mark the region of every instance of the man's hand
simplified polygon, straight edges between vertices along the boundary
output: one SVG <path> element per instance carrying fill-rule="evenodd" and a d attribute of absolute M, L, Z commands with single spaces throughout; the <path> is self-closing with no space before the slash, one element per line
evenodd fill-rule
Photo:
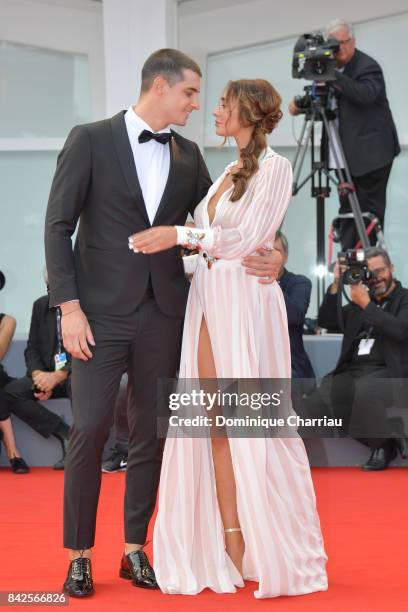
<path fill-rule="evenodd" d="M 86 317 L 79 305 L 72 306 L 69 302 L 61 304 L 61 326 L 64 349 L 74 357 L 87 362 L 93 355 L 88 345 L 95 346 L 95 341 L 90 326 Z"/>
<path fill-rule="evenodd" d="M 330 293 L 332 294 L 336 294 L 338 290 L 338 286 L 340 281 L 340 278 L 345 271 L 346 271 L 347 267 L 346 265 L 341 263 L 337 260 L 334 267 L 333 271 L 333 275 L 334 275 L 333 281 L 330 287 Z"/>
<path fill-rule="evenodd" d="M 35 398 L 40 401 L 46 401 L 51 398 L 52 394 L 52 391 L 47 391 L 49 392 L 35 392 L 34 395 Z"/>
<path fill-rule="evenodd" d="M 280 252 L 275 249 L 273 250 L 260 248 L 256 250 L 259 255 L 245 257 L 242 261 L 242 265 L 246 267 L 246 273 L 251 275 L 260 277 L 258 282 L 261 284 L 269 284 L 274 282 L 278 277 L 281 267 L 283 258 Z"/>
<path fill-rule="evenodd" d="M 351 291 L 350 296 L 351 301 L 358 305 L 363 309 L 371 302 L 367 287 L 361 283 L 355 284 L 350 287 Z"/>
<path fill-rule="evenodd" d="M 295 101 L 292 99 L 289 103 L 288 107 L 289 113 L 293 116 L 299 115 L 301 111 L 300 110 L 296 105 Z"/>
<path fill-rule="evenodd" d="M 140 252 L 144 254 L 153 254 L 173 247 L 177 245 L 177 229 L 173 226 L 160 226 L 139 232 L 129 237 L 129 248 L 137 253 Z"/>
<path fill-rule="evenodd" d="M 36 370 L 32 372 L 32 379 L 35 386 L 43 392 L 52 394 L 52 390 L 59 384 L 67 378 L 68 374 L 66 371 L 45 372 L 45 371 Z"/>

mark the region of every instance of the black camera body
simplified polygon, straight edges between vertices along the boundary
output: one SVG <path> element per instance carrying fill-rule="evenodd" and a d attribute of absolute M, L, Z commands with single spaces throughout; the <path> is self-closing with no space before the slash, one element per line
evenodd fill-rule
<path fill-rule="evenodd" d="M 368 282 L 373 276 L 368 267 L 367 261 L 365 257 L 365 251 L 362 249 L 350 249 L 338 253 L 338 258 L 341 264 L 348 266 L 343 275 L 342 281 L 344 285 L 353 285 L 362 283 L 368 287 Z"/>
<path fill-rule="evenodd" d="M 314 82 L 313 84 L 304 87 L 305 94 L 303 96 L 299 95 L 294 97 L 294 101 L 299 112 L 307 115 L 313 108 L 320 109 L 324 109 L 326 115 L 329 120 L 335 118 L 335 112 L 331 107 L 331 99 L 332 91 L 328 83 L 324 82 Z"/>
<path fill-rule="evenodd" d="M 336 77 L 335 73 L 336 65 L 335 53 L 337 53 L 340 47 L 339 42 L 335 39 L 328 39 L 326 42 L 321 32 L 315 33 L 306 33 L 299 37 L 294 48 L 292 64 L 292 78 L 302 78 L 313 81 L 333 81 Z"/>

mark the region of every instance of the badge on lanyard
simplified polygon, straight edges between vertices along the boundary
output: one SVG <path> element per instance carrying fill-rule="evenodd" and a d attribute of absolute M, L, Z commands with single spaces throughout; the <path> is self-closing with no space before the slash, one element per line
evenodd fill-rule
<path fill-rule="evenodd" d="M 60 307 L 56 307 L 56 320 L 57 342 L 57 352 L 54 357 L 55 367 L 55 371 L 62 370 L 65 366 L 67 362 L 67 356 L 65 352 L 63 352 L 62 338 L 61 325 L 61 312 Z"/>
<path fill-rule="evenodd" d="M 55 371 L 57 371 L 62 370 L 65 366 L 67 362 L 67 357 L 65 352 L 61 352 L 63 353 L 59 353 L 55 354 L 54 358 L 55 364 Z"/>
<path fill-rule="evenodd" d="M 364 355 L 369 355 L 371 351 L 375 341 L 375 339 L 371 338 L 363 338 L 365 339 L 361 339 L 359 344 L 358 353 L 359 356 Z"/>

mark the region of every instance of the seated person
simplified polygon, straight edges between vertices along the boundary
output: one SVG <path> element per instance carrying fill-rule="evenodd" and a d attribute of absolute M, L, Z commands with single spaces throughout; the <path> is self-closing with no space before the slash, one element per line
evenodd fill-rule
<path fill-rule="evenodd" d="M 311 281 L 306 277 L 302 275 L 289 272 L 285 267 L 288 259 L 289 247 L 287 239 L 281 231 L 278 231 L 275 236 L 274 249 L 280 252 L 282 256 L 282 261 L 278 275 L 278 280 L 284 296 L 286 307 L 288 320 L 292 365 L 292 378 L 315 378 L 315 374 L 311 363 L 304 347 L 303 340 L 303 328 L 306 314 L 309 306 L 312 287 Z"/>
<path fill-rule="evenodd" d="M 70 396 L 69 384 L 70 364 L 70 356 L 66 354 L 67 360 L 63 365 L 62 369 L 56 369 L 55 355 L 65 354 L 64 347 L 58 345 L 56 308 L 49 309 L 49 296 L 45 295 L 36 300 L 33 306 L 28 343 L 25 352 L 25 358 L 27 370 L 26 376 L 11 381 L 4 387 L 4 395 L 6 399 L 9 412 L 15 415 L 25 422 L 42 436 L 46 438 L 53 436 L 60 442 L 62 450 L 62 458 L 54 465 L 54 469 L 63 469 L 66 450 L 69 434 L 69 428 L 62 418 L 45 407 L 41 402 L 53 398 L 66 398 Z"/>
<path fill-rule="evenodd" d="M 19 474 L 27 473 L 29 470 L 28 466 L 22 457 L 16 445 L 13 429 L 11 421 L 4 396 L 3 387 L 12 380 L 5 370 L 1 363 L 7 352 L 12 340 L 16 326 L 15 318 L 0 312 L 0 437 L 3 441 L 11 467 L 13 472 Z"/>
<path fill-rule="evenodd" d="M 399 452 L 403 458 L 408 457 L 408 442 L 402 429 L 393 438 L 389 434 L 391 421 L 387 416 L 387 410 L 398 403 L 405 408 L 406 401 L 400 391 L 396 395 L 396 389 L 408 375 L 408 292 L 393 276 L 394 268 L 386 251 L 376 247 L 366 250 L 367 266 L 372 275 L 367 286 L 361 283 L 350 285 L 351 302 L 342 308 L 344 331 L 341 354 L 335 369 L 329 376 L 331 385 L 331 404 L 336 418 L 342 418 L 344 433 L 349 433 L 350 422 L 360 423 L 360 435 L 353 436 L 371 449 L 371 456 L 363 467 L 365 471 L 384 470 Z M 337 262 L 334 271 L 334 280 L 328 289 L 319 311 L 318 326 L 338 331 L 337 300 L 340 278 L 344 268 Z"/>

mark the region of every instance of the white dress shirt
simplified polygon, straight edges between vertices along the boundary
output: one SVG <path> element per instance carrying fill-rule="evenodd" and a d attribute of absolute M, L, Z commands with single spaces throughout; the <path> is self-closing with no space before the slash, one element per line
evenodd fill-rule
<path fill-rule="evenodd" d="M 152 139 L 149 141 L 141 144 L 138 140 L 140 134 L 144 129 L 155 132 L 145 121 L 136 114 L 131 106 L 125 114 L 125 122 L 132 150 L 139 182 L 142 192 L 150 224 L 152 224 L 156 214 L 165 188 L 169 173 L 170 165 L 170 151 L 169 144 L 164 145 Z M 168 127 L 156 133 L 169 133 L 170 129 Z"/>

